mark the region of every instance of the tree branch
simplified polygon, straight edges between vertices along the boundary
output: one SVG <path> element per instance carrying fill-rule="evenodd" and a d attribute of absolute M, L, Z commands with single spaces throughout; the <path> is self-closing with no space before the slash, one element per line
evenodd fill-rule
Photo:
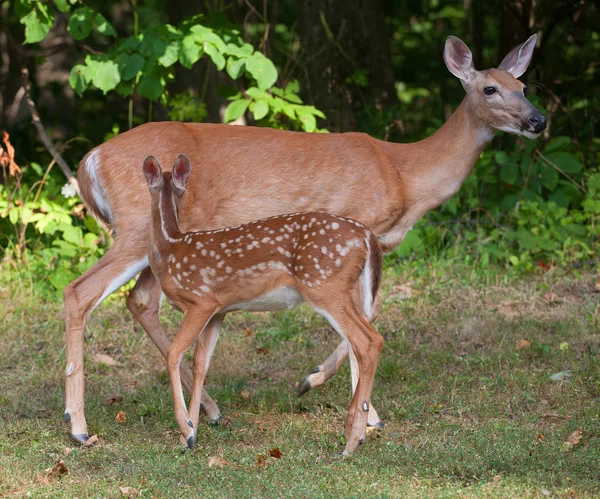
<path fill-rule="evenodd" d="M 70 184 L 74 187 L 78 195 L 80 195 L 80 190 L 79 185 L 69 166 L 60 154 L 49 137 L 41 120 L 35 104 L 30 94 L 30 86 L 29 73 L 27 68 L 23 68 L 21 73 L 23 82 L 23 88 L 25 93 L 24 97 L 29 109 L 31 115 L 32 121 L 38 132 L 39 137 L 58 165 Z"/>

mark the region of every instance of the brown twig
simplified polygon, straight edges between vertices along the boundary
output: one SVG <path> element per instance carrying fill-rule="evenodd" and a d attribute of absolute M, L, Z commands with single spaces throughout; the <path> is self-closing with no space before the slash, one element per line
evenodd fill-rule
<path fill-rule="evenodd" d="M 29 73 L 27 68 L 22 69 L 23 88 L 25 92 L 25 100 L 28 106 L 31 115 L 32 121 L 38 132 L 40 139 L 52 156 L 69 182 L 74 188 L 79 196 L 80 194 L 80 190 L 79 185 L 70 168 L 66 162 L 62 157 L 50 139 L 41 120 L 35 104 L 30 94 L 30 86 Z"/>

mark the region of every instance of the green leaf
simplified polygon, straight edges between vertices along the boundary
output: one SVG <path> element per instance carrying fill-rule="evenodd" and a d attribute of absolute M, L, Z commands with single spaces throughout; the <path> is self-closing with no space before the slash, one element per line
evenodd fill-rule
<path fill-rule="evenodd" d="M 131 36 L 118 46 L 118 51 L 122 52 L 126 52 L 133 51 L 137 50 L 140 45 L 141 41 L 140 36 Z"/>
<path fill-rule="evenodd" d="M 35 8 L 19 21 L 25 26 L 25 39 L 24 43 L 36 43 L 42 41 L 48 34 L 52 26 L 54 19 Z"/>
<path fill-rule="evenodd" d="M 109 91 L 114 89 L 119 83 L 121 79 L 117 63 L 111 60 L 102 60 L 100 61 L 95 61 L 93 68 L 93 75 L 91 79 L 93 84 L 105 94 Z"/>
<path fill-rule="evenodd" d="M 246 99 L 240 99 L 231 102 L 227 107 L 225 111 L 224 118 L 226 123 L 233 121 L 239 118 L 244 114 L 248 107 L 250 103 L 250 101 Z"/>
<path fill-rule="evenodd" d="M 225 66 L 225 59 L 216 47 L 212 43 L 204 42 L 204 50 L 206 54 L 208 54 L 220 72 Z"/>
<path fill-rule="evenodd" d="M 49 280 L 52 285 L 59 291 L 60 291 L 72 281 L 76 276 L 68 270 L 63 267 L 60 267 L 51 274 Z"/>
<path fill-rule="evenodd" d="M 509 163 L 505 163 L 500 169 L 500 179 L 504 182 L 510 185 L 514 185 L 516 183 L 518 172 L 518 166 L 514 161 Z"/>
<path fill-rule="evenodd" d="M 541 177 L 540 179 L 541 183 L 544 187 L 550 191 L 553 191 L 556 187 L 558 183 L 559 179 L 559 174 L 554 168 L 549 165 L 543 165 L 540 173 Z"/>
<path fill-rule="evenodd" d="M 165 86 L 165 80 L 159 75 L 157 71 L 153 71 L 148 74 L 142 77 L 137 88 L 139 94 L 143 97 L 156 101 L 160 97 L 164 90 Z"/>
<path fill-rule="evenodd" d="M 91 32 L 94 22 L 94 12 L 88 7 L 82 7 L 75 10 L 70 17 L 67 28 L 68 32 L 72 35 L 75 40 L 80 40 L 86 38 Z"/>
<path fill-rule="evenodd" d="M 181 48 L 181 41 L 175 40 L 166 45 L 165 51 L 163 55 L 159 57 L 158 62 L 161 66 L 165 67 L 169 67 L 174 64 L 178 60 Z"/>
<path fill-rule="evenodd" d="M 573 154 L 566 152 L 554 152 L 546 155 L 545 157 L 564 172 L 567 174 L 571 175 L 575 174 L 579 172 L 583 169 L 583 165 L 579 161 Z"/>
<path fill-rule="evenodd" d="M 113 27 L 111 23 L 101 14 L 97 13 L 94 18 L 94 25 L 98 32 L 103 35 L 108 36 L 115 36 L 116 32 Z"/>
<path fill-rule="evenodd" d="M 238 59 L 236 60 L 229 56 L 226 66 L 226 70 L 229 76 L 234 80 L 238 78 L 244 74 L 246 61 L 245 58 Z"/>
<path fill-rule="evenodd" d="M 260 52 L 255 52 L 252 56 L 247 58 L 246 63 L 246 68 L 248 71 L 256 81 L 260 90 L 266 90 L 274 85 L 277 79 L 278 73 L 273 63 Z"/>
<path fill-rule="evenodd" d="M 188 35 L 183 38 L 182 43 L 181 51 L 179 57 L 179 61 L 185 68 L 189 69 L 199 60 L 202 55 L 203 51 L 202 46 L 196 42 L 196 38 L 192 35 Z"/>
<path fill-rule="evenodd" d="M 260 120 L 265 117 L 268 113 L 269 109 L 268 103 L 264 100 L 260 100 L 258 101 L 254 101 L 250 104 L 249 109 L 253 114 L 256 121 Z"/>
<path fill-rule="evenodd" d="M 272 98 L 268 93 L 257 89 L 256 87 L 251 87 L 246 90 L 246 94 L 256 100 L 268 100 Z"/>
<path fill-rule="evenodd" d="M 224 52 L 229 55 L 234 56 L 240 58 L 244 58 L 252 54 L 254 50 L 253 45 L 245 43 L 240 46 L 230 43 L 226 45 Z"/>
<path fill-rule="evenodd" d="M 89 81 L 85 74 L 86 68 L 82 65 L 75 65 L 71 70 L 69 78 L 69 83 L 70 85 L 80 97 L 87 88 L 89 84 Z"/>
<path fill-rule="evenodd" d="M 569 146 L 572 142 L 570 137 L 564 136 L 559 136 L 549 141 L 546 145 L 544 149 L 544 155 L 556 151 L 563 150 Z"/>
<path fill-rule="evenodd" d="M 55 4 L 59 11 L 65 13 L 70 11 L 70 6 L 67 0 L 53 0 Z"/>
<path fill-rule="evenodd" d="M 143 67 L 145 63 L 145 59 L 140 55 L 136 53 L 133 54 L 121 53 L 118 59 L 118 66 L 122 81 L 128 81 L 135 77 L 138 73 Z"/>
<path fill-rule="evenodd" d="M 82 231 L 80 227 L 65 224 L 61 224 L 60 229 L 63 233 L 63 239 L 68 242 L 75 244 L 80 244 L 82 237 Z"/>
<path fill-rule="evenodd" d="M 494 158 L 496 162 L 497 163 L 501 165 L 507 163 L 510 159 L 507 153 L 503 151 L 497 151 Z"/>
<path fill-rule="evenodd" d="M 303 129 L 307 132 L 311 132 L 315 131 L 316 127 L 316 119 L 314 115 L 308 111 L 304 109 L 304 106 L 296 106 L 296 113 L 301 123 Z"/>

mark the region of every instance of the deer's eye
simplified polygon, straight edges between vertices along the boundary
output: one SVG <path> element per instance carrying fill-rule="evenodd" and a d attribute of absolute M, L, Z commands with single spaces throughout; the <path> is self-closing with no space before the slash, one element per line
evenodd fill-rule
<path fill-rule="evenodd" d="M 487 86 L 489 87 L 485 87 L 484 90 L 483 89 L 485 95 L 489 95 L 488 96 L 493 94 L 496 93 L 497 89 L 496 88 L 492 86 Z"/>

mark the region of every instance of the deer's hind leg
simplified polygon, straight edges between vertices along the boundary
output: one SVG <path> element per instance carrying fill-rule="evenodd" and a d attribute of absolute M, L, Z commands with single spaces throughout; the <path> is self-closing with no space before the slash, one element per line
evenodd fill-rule
<path fill-rule="evenodd" d="M 134 287 L 127 298 L 126 305 L 129 310 L 158 348 L 165 359 L 171 342 L 160 323 L 160 312 L 163 295 L 160 285 L 148 266 L 140 275 Z M 219 408 L 207 392 L 203 389 L 201 405 L 208 418 L 215 423 L 221 419 Z M 188 393 L 192 393 L 193 378 L 191 370 L 183 363 L 180 364 L 180 375 L 183 386 Z"/>

